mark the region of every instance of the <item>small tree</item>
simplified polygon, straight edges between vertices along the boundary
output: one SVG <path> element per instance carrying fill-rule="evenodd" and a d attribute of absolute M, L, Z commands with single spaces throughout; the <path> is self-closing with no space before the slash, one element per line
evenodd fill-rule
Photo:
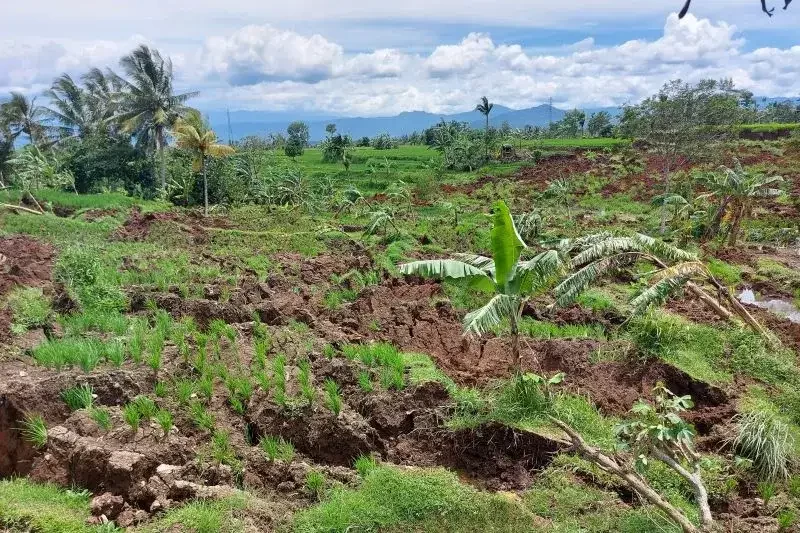
<path fill-rule="evenodd" d="M 587 124 L 587 132 L 594 137 L 611 137 L 613 133 L 613 128 L 611 120 L 611 115 L 605 111 L 601 111 L 591 115 Z"/>
<path fill-rule="evenodd" d="M 781 176 L 767 176 L 762 173 L 744 169 L 737 159 L 733 168 L 722 166 L 719 173 L 714 173 L 706 177 L 704 181 L 710 192 L 700 196 L 703 198 L 715 198 L 717 202 L 715 211 L 706 233 L 706 237 L 713 238 L 718 235 L 722 222 L 726 217 L 730 220 L 727 233 L 729 246 L 736 246 L 742 223 L 750 218 L 754 201 L 760 198 L 776 197 L 782 194 L 782 190 L 771 186 L 785 182 Z"/>
<path fill-rule="evenodd" d="M 208 216 L 208 206 L 207 157 L 220 157 L 234 153 L 234 149 L 226 145 L 218 144 L 216 135 L 197 110 L 190 110 L 184 119 L 180 119 L 176 124 L 174 130 L 178 146 L 194 154 L 193 168 L 196 172 L 200 172 L 203 176 L 204 194 L 204 215 Z"/>
<path fill-rule="evenodd" d="M 671 504 L 656 491 L 640 473 L 652 458 L 662 462 L 687 481 L 693 490 L 700 513 L 701 530 L 706 531 L 712 530 L 713 520 L 708 500 L 708 492 L 702 480 L 700 464 L 701 456 L 694 450 L 693 441 L 695 435 L 693 429 L 680 417 L 680 413 L 692 407 L 693 403 L 689 396 L 676 396 L 659 382 L 654 389 L 654 405 L 640 400 L 632 409 L 634 418 L 617 426 L 616 432 L 620 445 L 618 453 L 609 453 L 590 445 L 572 428 L 560 420 L 552 419 L 554 423 L 566 432 L 570 438 L 573 450 L 589 461 L 621 479 L 637 493 L 659 508 L 686 533 L 694 533 L 698 530 L 682 511 Z"/>
<path fill-rule="evenodd" d="M 287 156 L 293 158 L 302 155 L 309 142 L 309 128 L 303 121 L 294 121 L 287 128 L 287 141 L 284 149 Z"/>
<path fill-rule="evenodd" d="M 511 335 L 513 365 L 517 371 L 521 370 L 522 361 L 519 342 L 519 324 L 525 304 L 535 295 L 547 289 L 560 273 L 563 265 L 557 252 L 551 250 L 539 254 L 529 260 L 520 260 L 522 252 L 528 246 L 521 239 L 505 202 L 499 201 L 493 205 L 492 216 L 493 226 L 491 232 L 492 258 L 470 254 L 459 254 L 457 259 L 446 259 L 419 261 L 399 265 L 400 272 L 407 275 L 468 280 L 473 289 L 494 295 L 483 307 L 467 314 L 464 319 L 465 332 L 481 335 L 507 322 Z"/>

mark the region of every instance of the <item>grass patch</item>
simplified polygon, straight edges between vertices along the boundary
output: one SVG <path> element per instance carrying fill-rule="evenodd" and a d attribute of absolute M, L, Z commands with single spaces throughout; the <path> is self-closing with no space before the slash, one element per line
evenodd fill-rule
<path fill-rule="evenodd" d="M 9 295 L 7 303 L 12 313 L 12 332 L 16 334 L 21 334 L 28 330 L 45 326 L 49 324 L 52 313 L 50 302 L 44 295 L 40 288 L 29 288 L 18 288 L 12 291 Z"/>
<path fill-rule="evenodd" d="M 141 528 L 142 533 L 158 533 L 178 530 L 196 533 L 231 533 L 244 531 L 244 526 L 239 516 L 239 512 L 247 506 L 247 499 L 242 496 L 213 501 L 209 500 L 197 500 L 183 506 L 167 511 L 163 516 L 151 523 Z"/>
<path fill-rule="evenodd" d="M 333 490 L 323 502 L 294 516 L 293 531 L 300 533 L 366 531 L 517 531 L 531 529 L 530 518 L 520 506 L 503 497 L 478 491 L 460 483 L 456 475 L 443 469 L 427 470 L 378 466 L 367 473 L 359 489 L 338 488 Z"/>
<path fill-rule="evenodd" d="M 0 528 L 7 528 L 11 531 L 78 533 L 102 531 L 101 527 L 87 526 L 84 521 L 90 515 L 89 504 L 91 496 L 88 491 L 78 491 L 64 490 L 53 485 L 34 483 L 24 478 L 0 480 Z"/>

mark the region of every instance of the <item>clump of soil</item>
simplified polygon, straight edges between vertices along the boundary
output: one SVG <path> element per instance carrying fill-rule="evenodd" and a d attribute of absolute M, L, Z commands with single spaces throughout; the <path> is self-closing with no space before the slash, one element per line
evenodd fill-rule
<path fill-rule="evenodd" d="M 138 206 L 133 208 L 129 217 L 121 227 L 116 230 L 112 237 L 117 240 L 140 241 L 146 240 L 150 234 L 152 225 L 158 222 L 170 222 L 174 224 L 182 231 L 190 235 L 196 244 L 201 244 L 208 241 L 207 228 L 228 228 L 232 226 L 228 220 L 215 217 L 203 217 L 192 212 L 187 215 L 177 212 L 156 212 L 142 213 Z"/>

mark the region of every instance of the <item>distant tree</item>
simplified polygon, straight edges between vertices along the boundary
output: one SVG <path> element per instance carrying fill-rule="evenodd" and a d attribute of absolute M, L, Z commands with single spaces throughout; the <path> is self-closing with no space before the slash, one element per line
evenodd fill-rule
<path fill-rule="evenodd" d="M 97 122 L 89 102 L 87 92 L 81 87 L 67 74 L 62 74 L 53 83 L 50 90 L 46 93 L 52 104 L 47 108 L 47 112 L 58 123 L 58 130 L 61 136 L 85 136 L 94 128 Z"/>
<path fill-rule="evenodd" d="M 605 111 L 601 111 L 591 115 L 587 124 L 587 131 L 591 137 L 611 137 L 613 133 L 613 126 L 611 120 L 611 115 Z"/>
<path fill-rule="evenodd" d="M 212 157 L 220 157 L 234 153 L 234 149 L 229 146 L 217 143 L 217 136 L 199 112 L 195 110 L 188 111 L 185 117 L 177 120 L 175 124 L 174 131 L 178 146 L 194 154 L 193 165 L 194 170 L 202 174 L 204 185 L 204 214 L 208 216 L 208 184 L 206 168 L 207 158 Z"/>
<path fill-rule="evenodd" d="M 655 95 L 634 106 L 626 106 L 621 119 L 621 131 L 643 139 L 654 153 L 661 159 L 665 198 L 671 194 L 671 173 L 679 164 L 682 159 L 691 159 L 708 152 L 711 144 L 722 141 L 734 134 L 734 125 L 741 121 L 742 113 L 739 103 L 741 92 L 736 90 L 730 81 L 703 80 L 696 85 L 687 84 L 678 79 L 669 82 Z M 661 234 L 666 231 L 667 206 L 662 206 L 661 217 Z"/>
<path fill-rule="evenodd" d="M 303 121 L 294 121 L 287 128 L 287 140 L 284 149 L 286 155 L 292 158 L 302 155 L 306 146 L 308 146 L 309 138 L 309 128 Z"/>
<path fill-rule="evenodd" d="M 396 145 L 388 133 L 381 133 L 371 140 L 371 146 L 377 150 L 384 150 L 394 148 Z"/>
<path fill-rule="evenodd" d="M 371 143 L 370 138 L 366 136 L 363 137 L 357 141 L 356 146 L 361 147 L 369 147 Z"/>
<path fill-rule="evenodd" d="M 30 99 L 21 93 L 12 92 L 10 100 L 0 105 L 0 130 L 6 131 L 6 136 L 13 141 L 23 135 L 27 136 L 30 143 L 41 147 L 48 139 L 51 129 L 49 125 L 47 108 L 37 105 L 35 97 Z"/>
<path fill-rule="evenodd" d="M 476 110 L 485 116 L 486 123 L 485 126 L 485 156 L 488 161 L 489 157 L 489 116 L 493 108 L 494 104 L 489 102 L 487 96 L 482 96 L 480 103 L 476 106 Z"/>
<path fill-rule="evenodd" d="M 327 123 L 325 130 L 328 135 L 332 135 L 336 133 L 337 129 L 336 125 L 333 123 L 329 123 L 328 125 Z"/>
<path fill-rule="evenodd" d="M 166 185 L 166 169 L 163 153 L 167 143 L 167 132 L 190 109 L 184 105 L 187 100 L 199 93 L 194 92 L 179 94 L 174 94 L 172 62 L 169 58 L 163 58 L 157 50 L 141 45 L 128 55 L 121 59 L 120 64 L 129 79 L 120 79 L 123 88 L 117 118 L 124 130 L 134 134 L 138 145 L 154 149 L 160 160 L 160 183 L 163 189 Z"/>

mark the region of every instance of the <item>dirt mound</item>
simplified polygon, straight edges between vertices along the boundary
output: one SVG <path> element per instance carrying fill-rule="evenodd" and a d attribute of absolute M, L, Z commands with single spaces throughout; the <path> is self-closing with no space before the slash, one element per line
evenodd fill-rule
<path fill-rule="evenodd" d="M 158 222 L 170 222 L 174 224 L 182 231 L 190 235 L 196 244 L 202 244 L 208 242 L 208 228 L 231 228 L 231 223 L 226 219 L 215 217 L 203 217 L 193 212 L 186 214 L 178 212 L 154 212 L 142 213 L 138 206 L 133 208 L 129 217 L 122 226 L 114 232 L 111 239 L 134 241 L 145 241 L 151 233 L 151 226 Z"/>

